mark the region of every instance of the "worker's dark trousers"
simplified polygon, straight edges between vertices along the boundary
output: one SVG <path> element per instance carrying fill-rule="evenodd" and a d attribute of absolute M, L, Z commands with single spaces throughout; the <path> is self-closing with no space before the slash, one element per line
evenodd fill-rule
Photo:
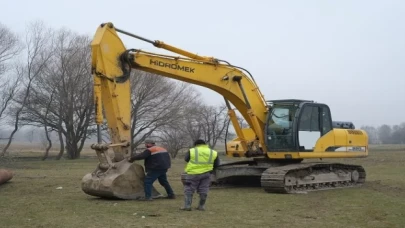
<path fill-rule="evenodd" d="M 166 191 L 168 196 L 170 196 L 174 195 L 174 193 L 167 179 L 167 175 L 166 174 L 168 170 L 166 169 L 147 169 L 146 171 L 146 175 L 144 181 L 145 194 L 145 198 L 151 198 L 152 196 L 152 192 L 153 184 L 158 178 L 159 183 L 164 187 Z"/>

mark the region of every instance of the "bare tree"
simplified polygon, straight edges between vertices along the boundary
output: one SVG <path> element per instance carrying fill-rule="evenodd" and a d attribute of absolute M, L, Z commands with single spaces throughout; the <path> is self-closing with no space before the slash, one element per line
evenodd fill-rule
<path fill-rule="evenodd" d="M 45 28 L 42 22 L 34 22 L 29 27 L 27 32 L 25 41 L 26 47 L 26 62 L 19 64 L 15 69 L 17 74 L 21 80 L 19 83 L 23 88 L 14 100 L 14 106 L 11 112 L 14 119 L 14 128 L 10 135 L 9 139 L 2 151 L 2 155 L 5 154 L 11 144 L 13 136 L 17 132 L 20 125 L 20 115 L 26 105 L 30 95 L 32 85 L 35 79 L 40 75 L 41 75 L 47 66 L 48 62 L 52 55 L 51 49 L 52 45 L 51 32 Z"/>
<path fill-rule="evenodd" d="M 378 128 L 378 135 L 380 140 L 383 144 L 387 144 L 391 143 L 391 136 L 392 130 L 391 126 L 384 124 Z"/>
<path fill-rule="evenodd" d="M 13 74 L 9 75 L 5 74 L 10 69 L 13 64 L 12 62 L 18 55 L 21 51 L 23 47 L 17 35 L 12 32 L 9 28 L 0 23 L 0 123 L 4 120 L 6 116 L 5 114 L 10 106 L 14 97 L 18 90 L 18 85 L 20 81 L 20 75 Z"/>
<path fill-rule="evenodd" d="M 12 79 L 6 80 L 1 80 L 4 78 L 0 78 L 0 80 L 2 81 L 0 85 L 0 121 L 3 121 L 7 115 L 6 115 L 9 108 L 15 95 L 19 90 L 19 86 L 18 86 L 22 75 L 18 75 Z"/>
<path fill-rule="evenodd" d="M 90 41 L 87 37 L 81 36 L 77 36 L 69 41 L 71 45 L 68 50 L 68 54 L 70 54 L 70 64 L 64 69 L 66 73 L 61 81 L 61 97 L 64 105 L 60 111 L 66 130 L 62 130 L 66 140 L 67 153 L 70 158 L 79 158 L 84 143 L 88 136 L 88 128 L 91 123 L 93 108 L 93 94 L 92 79 L 90 69 L 90 51 L 89 47 Z"/>
<path fill-rule="evenodd" d="M 48 126 L 48 114 L 50 110 L 50 105 L 52 104 L 53 98 L 55 94 L 55 89 L 53 89 L 51 93 L 49 101 L 48 100 L 44 116 L 44 139 L 42 139 L 44 146 L 46 145 L 44 155 L 42 159 L 42 160 L 46 160 L 48 158 L 49 152 L 52 147 L 52 142 L 49 135 Z"/>
<path fill-rule="evenodd" d="M 391 126 L 386 124 L 384 124 L 378 127 L 368 126 L 362 126 L 361 129 L 366 131 L 368 135 L 369 143 L 372 144 L 404 144 L 405 142 L 405 122 L 403 122 L 403 123 Z"/>
<path fill-rule="evenodd" d="M 192 144 L 191 138 L 190 137 L 187 133 L 187 132 L 183 130 L 183 126 L 179 125 L 169 125 L 171 126 L 166 126 L 164 129 L 160 130 L 158 136 L 155 136 L 161 140 L 162 144 L 168 151 L 171 154 L 172 158 L 176 158 L 180 150 L 187 148 L 189 148 Z"/>
<path fill-rule="evenodd" d="M 17 56 L 20 52 L 22 48 L 22 46 L 19 39 L 17 35 L 12 32 L 9 28 L 4 25 L 0 23 L 0 75 L 1 75 L 6 72 L 9 67 L 8 66 L 7 62 Z"/>
<path fill-rule="evenodd" d="M 135 70 L 131 78 L 132 122 L 132 148 L 136 148 L 143 140 L 164 127 L 175 123 L 182 115 L 185 111 L 185 107 L 194 100 L 198 98 L 199 94 L 191 85 L 153 74 Z"/>
<path fill-rule="evenodd" d="M 85 140 L 89 137 L 89 128 L 92 123 L 93 113 L 93 94 L 92 79 L 90 69 L 90 41 L 89 37 L 76 34 L 71 31 L 64 29 L 57 31 L 54 40 L 53 56 L 45 72 L 36 82 L 35 87 L 35 91 L 30 98 L 30 102 L 26 109 L 23 120 L 27 124 L 45 128 L 49 131 L 54 131 L 58 133 L 60 145 L 60 152 L 56 159 L 60 159 L 66 148 L 68 158 L 74 159 L 79 158 L 84 145 Z"/>
<path fill-rule="evenodd" d="M 220 140 L 224 140 L 225 139 L 225 135 L 226 127 L 228 126 L 229 118 L 228 114 L 227 113 L 227 108 L 225 104 L 223 104 L 219 106 L 206 106 L 206 110 L 202 112 L 203 118 L 205 121 L 205 131 L 206 141 L 209 142 L 211 147 L 215 147 L 218 141 Z"/>
<path fill-rule="evenodd" d="M 405 142 L 405 122 L 397 125 L 393 125 L 390 137 L 390 141 L 389 142 L 393 144 L 404 144 Z"/>
<path fill-rule="evenodd" d="M 218 105 L 220 106 L 207 105 L 201 102 L 196 103 L 191 107 L 189 107 L 188 114 L 185 118 L 184 129 L 193 141 L 197 139 L 204 139 L 211 147 L 215 147 L 218 141 L 225 140 L 226 131 L 229 123 L 229 117 L 227 113 L 227 109 L 224 104 Z"/>
<path fill-rule="evenodd" d="M 205 138 L 203 134 L 204 131 L 203 127 L 203 123 L 200 118 L 200 114 L 203 109 L 204 111 L 204 104 L 203 102 L 200 98 L 199 100 L 195 100 L 190 104 L 186 107 L 186 110 L 185 115 L 183 115 L 180 123 L 177 124 L 184 126 L 182 128 L 185 133 L 190 137 L 190 140 L 194 141 L 198 139 Z"/>
<path fill-rule="evenodd" d="M 227 113 L 227 109 L 225 105 L 213 106 L 204 104 L 198 97 L 183 107 L 184 110 L 172 124 L 166 126 L 155 135 L 155 137 L 159 137 L 163 144 L 169 151 L 174 159 L 177 156 L 178 152 L 183 149 L 192 147 L 194 141 L 198 139 L 204 139 L 211 147 L 215 147 L 219 140 L 225 140 L 226 130 L 230 121 Z"/>
<path fill-rule="evenodd" d="M 377 144 L 379 143 L 379 139 L 378 132 L 376 128 L 372 126 L 362 126 L 361 129 L 367 132 L 370 145 L 371 144 Z"/>

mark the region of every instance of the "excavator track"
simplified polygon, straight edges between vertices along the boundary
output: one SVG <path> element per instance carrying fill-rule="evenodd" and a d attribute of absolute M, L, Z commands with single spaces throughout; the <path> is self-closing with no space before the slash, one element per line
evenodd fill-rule
<path fill-rule="evenodd" d="M 301 163 L 275 167 L 270 167 L 263 172 L 261 178 L 261 185 L 264 190 L 269 193 L 296 193 L 344 188 L 355 187 L 362 185 L 365 181 L 366 177 L 366 172 L 362 166 L 337 163 Z"/>

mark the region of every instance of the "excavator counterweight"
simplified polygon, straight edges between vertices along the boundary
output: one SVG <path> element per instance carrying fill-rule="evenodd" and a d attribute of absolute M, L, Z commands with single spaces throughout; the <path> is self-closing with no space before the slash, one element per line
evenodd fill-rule
<path fill-rule="evenodd" d="M 233 65 L 226 61 L 216 58 L 197 55 L 157 40 L 153 41 L 117 28 L 111 23 L 103 23 L 98 28 L 92 42 L 92 71 L 94 82 L 96 121 L 98 128 L 98 142 L 91 147 L 96 151 L 100 162 L 95 171 L 83 177 L 82 188 L 85 193 L 93 196 L 132 199 L 143 195 L 143 186 L 144 170 L 140 164 L 126 162 L 132 151 L 131 145 L 130 90 L 129 79 L 132 69 L 143 71 L 208 88 L 222 95 L 228 108 L 228 113 L 237 137 L 226 144 L 226 156 L 236 158 L 252 159 L 221 164 L 215 171 L 212 177 L 212 185 L 221 185 L 254 182 L 267 192 L 282 193 L 295 193 L 301 191 L 313 191 L 358 186 L 364 183 L 366 175 L 364 168 L 358 165 L 323 162 L 308 162 L 303 159 L 344 158 L 360 158 L 368 156 L 368 137 L 365 131 L 356 129 L 351 122 L 332 121 L 331 111 L 326 104 L 301 99 L 266 100 L 253 77 L 246 69 Z M 180 56 L 173 56 L 147 52 L 136 49 L 126 49 L 117 33 L 122 33 L 149 43 L 155 46 L 175 53 Z M 111 140 L 110 144 L 101 143 L 100 131 L 105 115 Z M 250 127 L 244 128 L 240 126 L 236 114 L 237 110 Z M 159 198 L 160 194 L 154 189 L 154 196 Z M 109 149 L 113 149 L 113 153 L 108 153 Z"/>

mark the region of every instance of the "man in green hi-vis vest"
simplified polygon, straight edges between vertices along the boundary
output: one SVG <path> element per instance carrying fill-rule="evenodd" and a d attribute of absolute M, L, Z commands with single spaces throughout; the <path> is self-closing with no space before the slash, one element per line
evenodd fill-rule
<path fill-rule="evenodd" d="M 193 195 L 196 190 L 200 197 L 199 204 L 197 208 L 199 210 L 205 210 L 205 206 L 211 181 L 211 173 L 220 163 L 217 151 L 214 150 L 209 147 L 204 140 L 199 139 L 194 142 L 195 147 L 190 149 L 188 153 L 186 153 L 185 160 L 187 164 L 185 168 L 184 192 L 185 196 L 184 203 L 184 207 L 179 209 L 184 210 L 191 211 L 191 207 Z"/>

